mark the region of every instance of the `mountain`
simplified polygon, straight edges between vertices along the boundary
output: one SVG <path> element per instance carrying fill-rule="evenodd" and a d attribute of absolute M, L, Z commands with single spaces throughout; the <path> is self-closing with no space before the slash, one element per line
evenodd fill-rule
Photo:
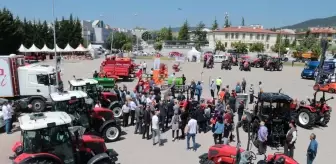
<path fill-rule="evenodd" d="M 336 26 L 336 16 L 330 16 L 332 17 L 321 18 L 311 19 L 303 22 L 288 26 L 283 27 L 281 28 L 292 29 L 308 29 L 310 27 L 332 27 Z"/>

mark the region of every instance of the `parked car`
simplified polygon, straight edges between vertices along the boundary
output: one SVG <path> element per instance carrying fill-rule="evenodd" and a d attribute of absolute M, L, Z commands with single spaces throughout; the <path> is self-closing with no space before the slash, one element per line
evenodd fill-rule
<path fill-rule="evenodd" d="M 320 62 L 318 61 L 310 61 L 305 67 L 302 71 L 301 73 L 301 77 L 304 79 L 314 79 L 315 77 L 315 73 L 318 66 Z"/>

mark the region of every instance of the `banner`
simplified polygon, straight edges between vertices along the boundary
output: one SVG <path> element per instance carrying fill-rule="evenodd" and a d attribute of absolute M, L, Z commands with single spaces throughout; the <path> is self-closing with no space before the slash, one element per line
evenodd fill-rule
<path fill-rule="evenodd" d="M 154 59 L 153 68 L 155 70 L 159 70 L 160 68 L 160 58 L 156 58 Z"/>

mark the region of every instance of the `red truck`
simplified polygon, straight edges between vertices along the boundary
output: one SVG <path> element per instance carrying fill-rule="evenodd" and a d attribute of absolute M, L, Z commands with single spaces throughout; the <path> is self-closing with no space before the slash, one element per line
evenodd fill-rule
<path fill-rule="evenodd" d="M 113 58 L 108 58 L 104 61 L 101 64 L 100 68 L 100 72 L 99 76 L 102 77 L 113 78 L 117 79 L 122 78 L 124 79 L 133 78 L 135 77 L 136 64 L 129 58 L 119 58 L 111 57 Z"/>
<path fill-rule="evenodd" d="M 54 67 L 47 65 L 40 65 L 34 64 L 26 65 L 25 60 L 23 55 L 15 55 L 13 54 L 8 56 L 0 56 L 0 98 L 4 98 L 10 100 L 21 100 L 26 103 L 32 105 L 32 110 L 35 112 L 40 112 L 44 110 L 50 100 L 50 92 L 54 92 L 56 89 L 56 72 Z"/>

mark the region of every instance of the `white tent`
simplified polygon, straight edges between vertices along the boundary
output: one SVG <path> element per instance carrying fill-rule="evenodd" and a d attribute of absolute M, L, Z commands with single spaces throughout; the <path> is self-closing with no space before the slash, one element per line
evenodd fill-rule
<path fill-rule="evenodd" d="M 27 52 L 29 50 L 22 44 L 21 44 L 19 49 L 17 50 L 20 52 Z"/>
<path fill-rule="evenodd" d="M 89 50 L 85 48 L 84 48 L 82 44 L 81 44 L 73 51 L 80 52 L 85 52 Z"/>
<path fill-rule="evenodd" d="M 89 50 L 93 48 L 91 44 L 89 44 L 87 48 Z"/>
<path fill-rule="evenodd" d="M 69 44 L 69 42 L 64 49 L 63 52 L 73 52 L 74 51 L 74 47 L 73 49 Z"/>
<path fill-rule="evenodd" d="M 41 52 L 41 50 L 34 45 L 36 44 L 34 44 L 26 51 L 29 52 Z"/>
<path fill-rule="evenodd" d="M 191 61 L 200 62 L 201 56 L 201 52 L 197 51 L 194 47 L 189 51 L 188 50 L 187 57 L 188 61 Z"/>
<path fill-rule="evenodd" d="M 52 52 L 52 50 L 45 45 L 47 44 L 44 44 L 43 48 L 39 51 L 44 52 Z"/>
<path fill-rule="evenodd" d="M 56 45 L 56 51 L 59 52 L 63 52 L 63 49 L 59 48 L 57 44 Z M 54 52 L 55 50 L 55 48 L 50 51 Z"/>

